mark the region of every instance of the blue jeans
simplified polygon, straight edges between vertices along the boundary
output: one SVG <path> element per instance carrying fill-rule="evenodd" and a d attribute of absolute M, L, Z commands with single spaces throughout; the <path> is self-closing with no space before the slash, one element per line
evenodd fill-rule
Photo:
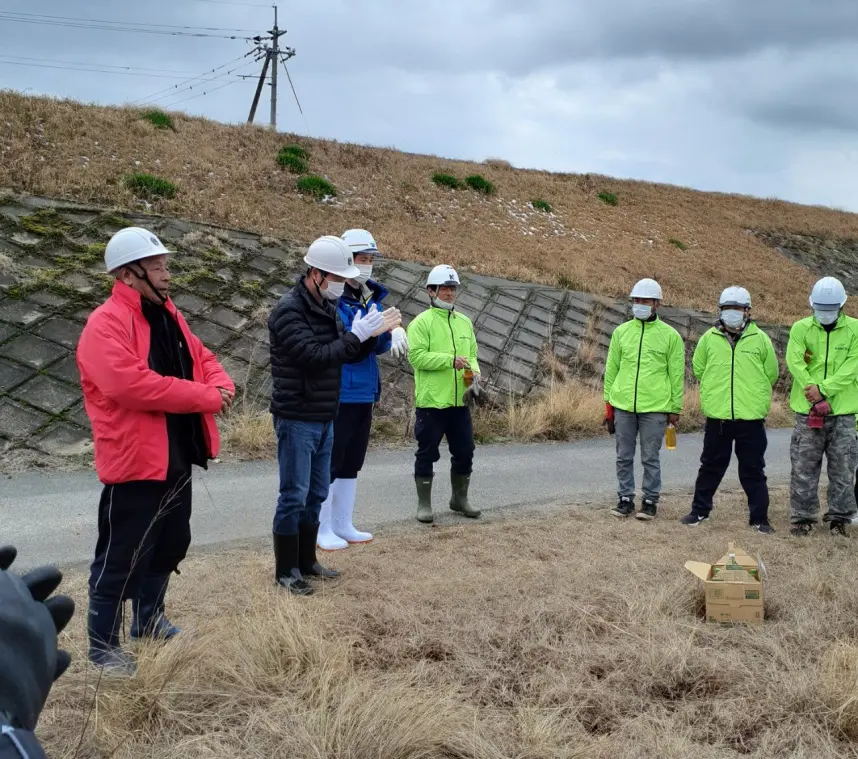
<path fill-rule="evenodd" d="M 279 495 L 273 525 L 273 532 L 283 535 L 297 534 L 300 526 L 318 523 L 321 505 L 328 495 L 330 483 L 330 465 L 333 436 L 333 422 L 309 422 L 286 419 L 275 416 L 273 421 L 278 442 L 278 459 L 280 483 Z"/>

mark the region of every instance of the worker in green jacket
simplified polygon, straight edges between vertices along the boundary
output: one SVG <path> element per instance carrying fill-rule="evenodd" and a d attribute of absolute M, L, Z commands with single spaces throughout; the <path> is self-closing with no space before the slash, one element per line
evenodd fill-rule
<path fill-rule="evenodd" d="M 616 439 L 618 490 L 619 503 L 611 513 L 619 518 L 626 518 L 635 512 L 634 459 L 638 436 L 641 444 L 641 461 L 644 470 L 642 508 L 635 516 L 643 521 L 655 518 L 661 490 L 660 451 L 667 424 L 675 425 L 682 410 L 685 366 L 684 345 L 679 333 L 660 319 L 657 313 L 662 297 L 661 287 L 654 279 L 643 279 L 635 284 L 631 292 L 633 319 L 622 324 L 613 331 L 607 358 L 604 382 L 604 397 L 607 412 L 606 419 L 613 421 Z"/>
<path fill-rule="evenodd" d="M 480 370 L 477 358 L 477 343 L 471 319 L 455 309 L 455 301 L 460 282 L 457 272 L 449 265 L 438 265 L 429 273 L 426 284 L 431 306 L 412 321 L 406 330 L 410 350 L 408 358 L 414 370 L 416 415 L 415 434 L 418 446 L 414 472 L 418 498 L 417 520 L 423 523 L 431 523 L 434 519 L 431 502 L 433 466 L 440 458 L 439 446 L 445 435 L 451 454 L 451 473 L 452 495 L 449 505 L 452 510 L 467 517 L 476 518 L 481 512 L 469 504 L 468 495 L 475 446 L 469 405 L 473 401 L 482 403 L 486 395 L 480 384 Z"/>
<path fill-rule="evenodd" d="M 858 321 L 842 312 L 847 298 L 842 282 L 833 277 L 824 277 L 814 285 L 809 300 L 814 315 L 797 321 L 791 329 L 786 354 L 786 362 L 793 379 L 789 405 L 797 413 L 791 444 L 790 519 L 792 524 L 791 533 L 796 536 L 808 535 L 818 518 L 819 505 L 818 486 L 823 456 L 827 458 L 828 480 L 827 502 L 828 509 L 823 519 L 828 522 L 832 535 L 847 536 L 845 527 L 857 512 L 854 482 L 858 449 L 856 438 L 856 414 L 858 410 Z"/>
<path fill-rule="evenodd" d="M 774 533 L 768 521 L 769 496 L 765 471 L 765 454 L 767 443 L 765 420 L 771 408 L 772 390 L 778 378 L 778 361 L 770 338 L 751 319 L 751 296 L 745 288 L 732 286 L 722 292 L 719 301 L 719 323 L 701 337 L 693 353 L 692 368 L 700 384 L 701 407 L 706 420 L 703 449 L 690 513 L 681 519 L 682 524 L 694 526 L 707 520 L 712 510 L 714 495 L 728 468 L 735 443 L 739 479 L 748 499 L 749 524 L 762 534 Z"/>

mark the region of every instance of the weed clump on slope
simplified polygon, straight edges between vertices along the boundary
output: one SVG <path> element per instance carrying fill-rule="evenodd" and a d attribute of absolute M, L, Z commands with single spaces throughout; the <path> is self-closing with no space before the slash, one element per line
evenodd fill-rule
<path fill-rule="evenodd" d="M 488 195 L 494 194 L 496 189 L 494 184 L 479 174 L 475 174 L 467 177 L 465 181 L 470 188 L 478 192 Z"/>
<path fill-rule="evenodd" d="M 175 127 L 172 119 L 170 115 L 159 110 L 155 109 L 143 113 L 141 118 L 150 123 L 158 129 L 167 129 L 175 131 Z"/>
<path fill-rule="evenodd" d="M 325 178 L 314 175 L 307 175 L 300 178 L 297 183 L 296 186 L 299 193 L 321 199 L 325 197 L 335 197 L 337 193 L 335 186 Z"/>
<path fill-rule="evenodd" d="M 307 150 L 298 145 L 286 145 L 278 153 L 277 160 L 279 164 L 293 173 L 298 174 L 306 174 L 309 169 L 309 155 Z"/>
<path fill-rule="evenodd" d="M 598 198 L 607 205 L 612 206 L 618 206 L 618 200 L 617 195 L 611 192 L 603 191 L 598 194 Z"/>
<path fill-rule="evenodd" d="M 463 186 L 461 181 L 453 175 L 441 172 L 437 172 L 432 175 L 432 180 L 436 185 L 454 190 L 459 189 Z"/>
<path fill-rule="evenodd" d="M 126 177 L 125 182 L 126 187 L 139 197 L 149 199 L 158 199 L 162 198 L 169 199 L 175 197 L 177 190 L 176 185 L 165 179 L 146 173 L 136 173 Z"/>

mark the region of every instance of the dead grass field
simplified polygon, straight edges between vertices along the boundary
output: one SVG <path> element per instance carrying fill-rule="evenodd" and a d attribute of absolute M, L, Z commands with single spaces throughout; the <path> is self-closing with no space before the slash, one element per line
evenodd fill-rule
<path fill-rule="evenodd" d="M 602 391 L 573 378 L 553 381 L 544 389 L 524 398 L 511 398 L 494 406 L 477 409 L 473 412 L 475 438 L 481 442 L 532 442 L 582 439 L 607 434 L 602 424 L 605 408 Z M 269 412 L 251 403 L 239 402 L 221 425 L 224 453 L 239 459 L 268 458 L 276 454 L 276 441 Z M 373 423 L 373 442 L 388 445 L 413 443 L 413 420 L 382 416 L 376 413 Z M 685 409 L 678 426 L 680 433 L 701 430 L 705 422 L 700 406 L 699 389 L 695 386 L 686 389 Z M 789 408 L 787 397 L 776 392 L 767 422 L 769 427 L 791 427 L 794 423 L 794 414 Z"/>
<path fill-rule="evenodd" d="M 772 519 L 778 534 L 766 538 L 747 529 L 743 497 L 734 494 L 718 497 L 712 522 L 690 529 L 676 522 L 687 508 L 688 496 L 665 498 L 657 522 L 617 521 L 604 509 L 564 507 L 553 515 L 510 519 L 493 516 L 463 526 L 451 518 L 432 528 L 409 526 L 379 534 L 374 544 L 325 557 L 347 574 L 310 599 L 295 599 L 272 588 L 272 561 L 267 551 L 200 554 L 186 561 L 171 590 L 171 614 L 187 633 L 167 646 L 142 648 L 140 674 L 128 682 L 95 682 L 94 671 L 84 664 L 85 577 L 69 577 L 65 585 L 81 606 L 64 640 L 76 656 L 70 671 L 55 687 L 38 730 L 52 757 L 183 759 L 290 757 L 298 759 L 656 759 L 728 759 L 732 757 L 815 759 L 855 756 L 858 731 L 858 586 L 855 582 L 855 543 L 823 532 L 798 541 L 787 534 L 785 492 L 773 490 Z M 716 560 L 731 540 L 764 560 L 768 573 L 766 621 L 761 627 L 722 628 L 702 622 L 702 588 L 682 566 L 687 559 Z"/>
<path fill-rule="evenodd" d="M 0 185 L 38 194 L 140 210 L 141 204 L 124 185 L 124 176 L 147 171 L 178 185 L 175 198 L 155 202 L 152 211 L 236 227 L 302 242 L 356 225 L 370 227 L 390 257 L 430 264 L 448 262 L 461 269 L 624 297 L 635 280 L 652 275 L 663 284 L 667 304 L 709 310 L 722 286 L 738 282 L 751 289 L 758 319 L 784 324 L 807 313 L 807 294 L 815 276 L 759 240 L 752 231 L 762 230 L 812 234 L 831 240 L 858 237 L 858 215 L 835 210 L 598 176 L 515 169 L 498 159 L 481 164 L 273 133 L 255 126 L 230 126 L 174 113 L 175 131 L 157 129 L 133 109 L 87 106 L 73 102 L 0 91 Z M 310 172 L 329 177 L 340 191 L 332 204 L 310 200 L 295 192 L 296 177 L 277 165 L 276 154 L 285 144 L 296 142 L 310 150 Z M 496 196 L 437 188 L 429 179 L 437 170 L 463 177 L 478 172 L 498 186 Z M 553 204 L 552 215 L 531 209 L 529 202 L 537 197 Z M 610 207 L 597 198 L 602 190 L 616 194 L 619 205 Z"/>

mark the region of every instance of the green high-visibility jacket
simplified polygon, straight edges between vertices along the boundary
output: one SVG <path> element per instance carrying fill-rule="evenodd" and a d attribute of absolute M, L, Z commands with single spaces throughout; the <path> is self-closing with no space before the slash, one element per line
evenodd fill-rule
<path fill-rule="evenodd" d="M 416 317 L 407 328 L 409 347 L 408 359 L 414 369 L 415 391 L 415 404 L 417 408 L 446 408 L 464 405 L 462 398 L 466 388 L 463 377 L 464 371 L 454 369 L 454 361 L 457 356 L 468 358 L 471 370 L 476 374 L 480 373 L 477 357 L 477 342 L 471 320 L 462 313 L 431 307 Z"/>
<path fill-rule="evenodd" d="M 734 345 L 726 334 L 716 327 L 709 330 L 700 338 L 693 355 L 692 368 L 700 384 L 701 407 L 706 417 L 719 420 L 760 420 L 767 416 L 771 407 L 772 389 L 778 378 L 778 361 L 771 341 L 768 335 L 751 322 L 746 327 Z"/>
<path fill-rule="evenodd" d="M 795 413 L 808 414 L 811 404 L 804 396 L 804 388 L 810 385 L 818 385 L 820 391 L 831 406 L 833 415 L 846 415 L 858 413 L 858 320 L 842 313 L 832 330 L 826 331 L 813 316 L 798 321 L 792 326 L 786 352 L 786 362 L 793 379 L 790 397 L 790 406 Z"/>
<path fill-rule="evenodd" d="M 636 319 L 620 324 L 612 334 L 606 365 L 604 384 L 604 400 L 617 409 L 634 413 L 662 412 L 680 414 L 682 409 L 684 388 L 685 357 L 683 341 L 679 333 L 657 317 L 646 322 Z"/>

